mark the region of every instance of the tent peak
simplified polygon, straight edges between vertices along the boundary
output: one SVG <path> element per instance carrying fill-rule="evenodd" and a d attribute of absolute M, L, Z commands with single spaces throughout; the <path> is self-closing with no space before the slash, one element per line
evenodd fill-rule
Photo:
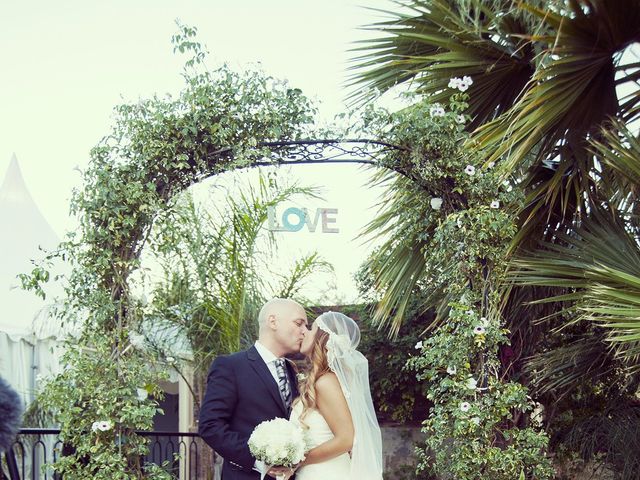
<path fill-rule="evenodd" d="M 21 203 L 33 201 L 26 186 L 22 172 L 15 153 L 13 153 L 2 184 L 0 188 L 0 202 Z"/>

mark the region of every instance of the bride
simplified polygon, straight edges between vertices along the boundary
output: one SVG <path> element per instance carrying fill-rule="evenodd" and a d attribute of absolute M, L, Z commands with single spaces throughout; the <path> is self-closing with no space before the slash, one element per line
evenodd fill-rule
<path fill-rule="evenodd" d="M 302 343 L 301 352 L 311 361 L 311 368 L 306 379 L 300 386 L 300 395 L 293 407 L 291 420 L 301 426 L 307 433 L 310 450 L 296 472 L 296 480 L 382 480 L 382 446 L 380 429 L 376 418 L 370 393 L 367 360 L 356 348 L 360 340 L 360 332 L 356 323 L 346 315 L 336 312 L 326 312 L 317 318 Z"/>

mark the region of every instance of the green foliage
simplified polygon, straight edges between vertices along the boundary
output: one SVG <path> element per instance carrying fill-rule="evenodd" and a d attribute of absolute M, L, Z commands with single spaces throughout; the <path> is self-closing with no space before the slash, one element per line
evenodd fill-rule
<path fill-rule="evenodd" d="M 553 471 L 548 460 L 540 455 L 547 448 L 548 439 L 532 428 L 525 427 L 525 414 L 531 411 L 533 406 L 524 386 L 518 383 L 503 381 L 500 376 L 501 366 L 496 353 L 499 347 L 507 343 L 506 331 L 497 321 L 484 318 L 469 305 L 453 304 L 446 322 L 422 343 L 422 355 L 409 359 L 408 366 L 417 371 L 417 379 L 427 384 L 427 396 L 434 404 L 427 420 L 423 423 L 428 449 L 422 452 L 422 469 L 441 474 L 445 472 L 461 479 L 493 478 L 506 480 L 515 478 L 523 471 L 526 478 L 536 479 L 551 478 Z"/>
<path fill-rule="evenodd" d="M 388 153 L 380 164 L 402 171 L 407 178 L 380 175 L 391 187 L 382 203 L 384 208 L 363 234 L 373 236 L 393 232 L 376 255 L 371 258 L 367 269 L 373 273 L 378 290 L 384 292 L 374 318 L 376 323 L 393 318 L 392 333 L 397 331 L 417 284 L 428 285 L 430 292 L 424 303 L 429 306 L 439 306 L 439 319 L 446 315 L 447 303 L 470 283 L 484 282 L 489 271 L 500 275 L 504 268 L 503 256 L 507 250 L 504 239 L 514 236 L 515 226 L 512 216 L 520 204 L 520 195 L 493 168 L 492 164 L 484 164 L 481 151 L 465 146 L 469 136 L 464 130 L 467 94 L 457 93 L 452 95 L 452 103 L 445 108 L 425 100 L 394 114 L 383 111 L 369 111 L 363 123 L 363 129 L 381 137 L 385 141 L 405 148 Z M 441 204 L 434 207 L 434 200 Z"/>
<path fill-rule="evenodd" d="M 157 400 L 163 397 L 157 383 L 160 378 L 166 378 L 151 367 L 149 356 L 137 349 L 123 332 L 119 338 L 97 331 L 69 344 L 61 362 L 67 366 L 63 372 L 47 384 L 40 396 L 41 407 L 54 412 L 55 419 L 61 426 L 61 438 L 65 446 L 65 452 L 51 467 L 68 479 L 131 479 L 146 478 L 147 466 L 140 463 L 140 459 L 147 451 L 147 440 L 135 434 L 135 430 L 148 430 L 152 428 L 154 415 L 159 412 Z M 166 473 L 158 472 L 152 478 L 170 478 Z M 100 429 L 95 422 L 103 422 Z M 114 340 L 118 347 L 113 349 Z"/>
<path fill-rule="evenodd" d="M 364 42 L 357 64 L 356 82 L 374 89 L 362 89 L 353 96 L 376 96 L 401 84 L 442 103 L 452 95 L 445 87 L 451 75 L 472 75 L 468 113 L 473 119 L 468 149 L 484 149 L 484 165 L 496 160 L 500 173 L 527 196 L 518 208 L 517 234 L 513 238 L 508 260 L 523 256 L 515 266 L 521 282 L 502 289 L 500 310 L 512 332 L 511 361 L 504 374 L 531 384 L 533 395 L 545 405 L 545 426 L 549 432 L 571 431 L 571 422 L 580 418 L 606 418 L 611 410 L 599 400 L 602 392 L 620 391 L 609 397 L 610 405 L 626 404 L 637 397 L 637 361 L 637 289 L 634 266 L 637 254 L 638 196 L 638 134 L 632 127 L 639 115 L 638 64 L 628 46 L 640 40 L 640 10 L 635 0 L 612 2 L 604 0 L 549 1 L 419 0 L 403 3 L 387 20 L 371 27 L 383 34 Z M 427 238 L 416 249 L 405 245 L 388 258 L 395 263 L 396 279 L 380 283 L 390 299 L 405 299 L 411 287 L 421 285 L 421 273 L 428 270 L 428 261 L 420 254 L 430 246 Z M 567 441 L 568 435 L 558 435 L 552 447 L 576 453 L 576 447 L 602 440 L 608 453 L 619 447 L 618 457 L 635 459 L 634 442 L 611 442 L 612 438 L 629 438 L 612 422 L 601 422 L 598 430 L 581 429 L 580 441 Z M 606 461 L 619 473 L 634 477 L 628 461 L 623 468 L 613 455 L 591 450 L 590 457 Z M 458 298 L 434 287 L 432 303 L 448 304 Z M 613 218 L 611 233 L 608 221 L 602 224 L 597 212 Z"/>
<path fill-rule="evenodd" d="M 161 223 L 177 194 L 199 180 L 221 172 L 249 166 L 255 161 L 270 158 L 269 148 L 258 147 L 258 142 L 292 140 L 305 135 L 316 111 L 299 90 L 260 72 L 236 73 L 226 65 L 212 71 L 204 69 L 205 51 L 195 38 L 195 29 L 179 25 L 179 32 L 173 38 L 175 51 L 191 54 L 184 71 L 185 87 L 177 96 L 153 97 L 115 107 L 113 129 L 92 150 L 82 189 L 74 193 L 70 209 L 79 219 L 79 230 L 70 235 L 53 256 L 68 261 L 73 269 L 67 280 L 65 300 L 55 313 L 64 323 L 74 324 L 76 333 L 65 358 L 66 370 L 47 386 L 43 404 L 55 411 L 65 443 L 74 453 L 61 458 L 54 467 L 71 479 L 165 478 L 167 474 L 157 467 L 145 468 L 139 464 L 140 455 L 146 452 L 145 442 L 133 431 L 151 428 L 151 420 L 156 411 L 154 400 L 138 401 L 134 395 L 138 387 L 156 395 L 162 372 L 149 367 L 156 364 L 153 352 L 138 352 L 132 345 L 143 323 L 144 306 L 132 294 L 132 276 L 140 267 L 140 256 L 156 221 Z M 225 310 L 207 304 L 219 319 L 242 318 L 246 303 L 235 301 L 244 287 L 241 277 Z M 22 278 L 24 286 L 40 294 L 49 274 L 44 269 Z M 113 427 L 106 431 L 91 432 L 93 421 L 106 421 Z M 248 217 L 237 210 L 234 221 L 247 223 Z M 236 332 L 219 335 L 230 346 Z"/>
<path fill-rule="evenodd" d="M 631 226 L 626 225 L 619 212 L 610 212 L 594 210 L 571 235 L 559 234 L 558 242 L 542 244 L 544 250 L 521 257 L 513 263 L 513 270 L 510 275 L 514 283 L 522 285 L 550 286 L 563 287 L 564 293 L 538 302 L 572 301 L 569 307 L 575 314 L 571 322 L 590 321 L 608 329 L 607 339 L 616 352 L 628 365 L 629 369 L 637 369 L 637 361 L 640 354 L 640 279 L 637 275 L 640 264 L 640 250 L 637 244 L 637 230 L 630 232 Z"/>
<path fill-rule="evenodd" d="M 548 479 L 554 474 L 549 460 L 545 455 L 549 438 L 527 424 L 527 414 L 534 408 L 524 386 L 504 379 L 498 350 L 509 344 L 508 331 L 500 314 L 500 297 L 498 288 L 505 275 L 509 242 L 516 232 L 515 215 L 520 208 L 521 196 L 483 158 L 483 151 L 468 148 L 468 136 L 463 128 L 467 94 L 454 92 L 451 104 L 444 107 L 423 100 L 396 114 L 380 113 L 378 119 L 372 114 L 365 123 L 383 133 L 385 141 L 405 147 L 386 156 L 382 164 L 396 167 L 417 184 L 408 188 L 405 180 L 395 181 L 389 190 L 386 209 L 370 226 L 368 234 L 383 231 L 390 237 L 365 267 L 382 299 L 374 317 L 379 324 L 395 316 L 392 332 L 396 334 L 412 297 L 419 291 L 427 292 L 420 306 L 424 309 L 436 306 L 437 318 L 428 326 L 430 334 L 422 343 L 420 355 L 410 358 L 407 364 L 416 374 L 433 406 L 423 425 L 427 447 L 419 450 L 421 460 L 417 473 L 471 480 L 486 478 L 510 480 L 515 478 Z M 408 276 L 405 265 L 416 265 Z"/>
<path fill-rule="evenodd" d="M 636 479 L 640 470 L 640 408 L 637 403 L 621 397 L 611 396 L 605 398 L 602 394 L 594 395 L 590 392 L 580 391 L 585 396 L 575 395 L 569 408 L 564 408 L 562 412 L 549 427 L 552 443 L 557 453 L 558 458 L 570 464 L 590 463 L 600 468 L 608 468 L 615 473 L 615 478 L 622 480 Z M 615 399 L 615 403 L 610 400 Z"/>

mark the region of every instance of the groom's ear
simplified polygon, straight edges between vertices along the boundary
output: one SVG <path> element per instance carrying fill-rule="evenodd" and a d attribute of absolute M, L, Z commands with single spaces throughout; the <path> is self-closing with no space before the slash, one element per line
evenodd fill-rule
<path fill-rule="evenodd" d="M 277 326 L 276 316 L 272 314 L 268 316 L 267 320 L 267 324 L 272 330 L 276 330 Z"/>

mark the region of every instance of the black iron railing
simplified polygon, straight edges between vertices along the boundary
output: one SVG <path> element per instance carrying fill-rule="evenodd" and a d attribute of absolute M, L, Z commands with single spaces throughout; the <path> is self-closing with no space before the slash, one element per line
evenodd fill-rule
<path fill-rule="evenodd" d="M 61 477 L 45 467 L 56 462 L 65 452 L 65 446 L 59 436 L 61 431 L 57 429 L 26 428 L 21 430 L 13 446 L 12 450 L 5 455 L 0 456 L 0 480 L 57 480 Z M 143 463 L 153 463 L 162 467 L 176 478 L 182 480 L 189 480 L 196 479 L 200 461 L 199 445 L 196 441 L 198 434 L 187 432 L 159 431 L 138 431 L 139 435 L 149 438 L 149 452 L 143 459 Z"/>

